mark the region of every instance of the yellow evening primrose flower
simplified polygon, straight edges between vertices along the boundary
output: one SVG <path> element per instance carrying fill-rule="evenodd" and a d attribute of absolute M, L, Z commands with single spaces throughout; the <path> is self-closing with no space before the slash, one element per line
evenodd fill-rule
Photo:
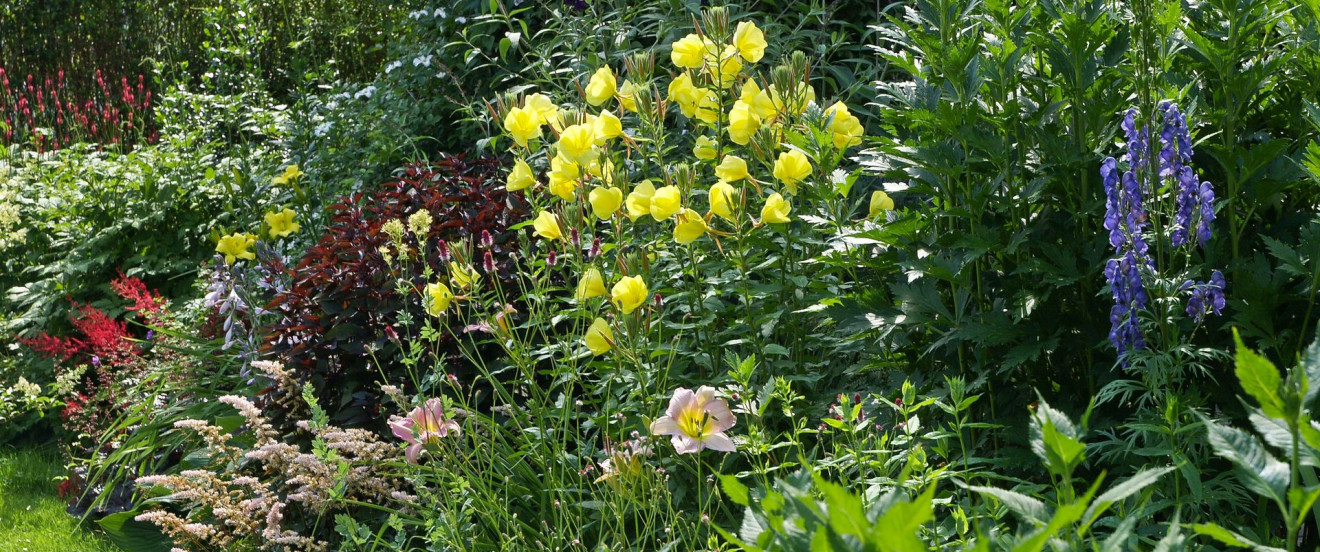
<path fill-rule="evenodd" d="M 693 149 L 694 156 L 703 160 L 712 160 L 716 158 L 718 145 L 716 141 L 706 136 L 701 136 L 696 139 L 696 143 Z"/>
<path fill-rule="evenodd" d="M 278 186 L 287 185 L 295 182 L 305 174 L 296 163 L 286 167 L 284 172 L 280 175 L 272 178 L 271 185 Z"/>
<path fill-rule="evenodd" d="M 718 84 L 722 88 L 727 88 L 733 84 L 742 69 L 742 64 L 736 47 L 730 45 L 725 47 L 718 55 L 714 51 L 708 52 L 706 60 L 706 67 L 711 76 L 711 80 Z M 715 67 L 719 68 L 716 74 Z"/>
<path fill-rule="evenodd" d="M 715 124 L 719 118 L 720 112 L 720 106 L 717 94 L 713 91 L 703 88 L 698 88 L 693 93 L 698 99 L 695 111 L 695 118 L 709 124 Z"/>
<path fill-rule="evenodd" d="M 541 134 L 540 118 L 534 111 L 517 107 L 510 109 L 504 120 L 504 127 L 519 146 L 526 147 L 529 140 L 539 138 Z"/>
<path fill-rule="evenodd" d="M 599 269 L 593 267 L 586 270 L 581 279 L 577 287 L 575 295 L 576 300 L 580 302 L 589 299 L 605 295 L 607 292 L 604 279 Z"/>
<path fill-rule="evenodd" d="M 651 200 L 656 191 L 652 182 L 648 179 L 641 182 L 636 185 L 626 199 L 626 205 L 629 218 L 634 221 L 651 213 Z"/>
<path fill-rule="evenodd" d="M 617 90 L 617 81 L 612 71 L 607 65 L 598 69 L 591 77 L 585 89 L 586 101 L 593 106 L 599 106 L 610 99 L 613 98 Z"/>
<path fill-rule="evenodd" d="M 623 196 L 622 192 L 619 188 L 613 187 L 597 187 L 590 192 L 588 198 L 594 215 L 601 220 L 610 219 L 622 204 Z"/>
<path fill-rule="evenodd" d="M 538 126 L 539 125 L 549 124 L 552 128 L 560 129 L 560 120 L 559 107 L 549 98 L 543 94 L 539 93 L 535 93 L 525 97 L 523 109 L 531 112 L 535 115 Z"/>
<path fill-rule="evenodd" d="M 681 193 L 679 189 L 675 186 L 670 185 L 657 189 L 654 194 L 650 199 L 650 213 L 655 220 L 660 221 L 667 219 L 682 208 Z"/>
<path fill-rule="evenodd" d="M 515 191 L 525 189 L 531 186 L 536 182 L 531 167 L 522 159 L 518 159 L 510 173 L 506 181 L 506 190 L 511 191 Z"/>
<path fill-rule="evenodd" d="M 636 98 L 635 94 L 637 89 L 636 85 L 629 80 L 625 80 L 620 86 L 616 95 L 621 105 L 626 111 L 637 112 Z"/>
<path fill-rule="evenodd" d="M 562 238 L 563 232 L 558 220 L 557 216 L 547 211 L 541 211 L 534 221 L 534 229 L 536 234 L 541 237 L 548 240 L 557 240 Z"/>
<path fill-rule="evenodd" d="M 676 224 L 673 233 L 673 237 L 676 242 L 680 244 L 687 244 L 699 238 L 707 232 L 708 228 L 704 220 L 699 213 L 689 209 L 681 209 L 676 216 Z"/>
<path fill-rule="evenodd" d="M 620 136 L 623 132 L 622 125 L 620 119 L 607 110 L 594 120 L 595 145 L 603 145 L 606 141 Z"/>
<path fill-rule="evenodd" d="M 448 309 L 453 298 L 453 293 L 444 283 L 436 282 L 427 285 L 425 289 L 426 303 L 426 310 L 428 314 L 439 317 Z"/>
<path fill-rule="evenodd" d="M 595 130 L 592 125 L 579 124 L 567 127 L 561 134 L 557 143 L 558 153 L 574 163 L 581 165 L 589 164 L 598 154 L 595 148 Z"/>
<path fill-rule="evenodd" d="M 813 169 L 807 156 L 798 150 L 790 150 L 780 154 L 775 163 L 773 170 L 774 177 L 784 184 L 791 193 L 797 193 L 797 184 L 809 176 Z"/>
<path fill-rule="evenodd" d="M 688 73 L 684 72 L 670 82 L 668 89 L 668 99 L 672 102 L 679 104 L 680 108 L 685 116 L 690 118 L 694 116 L 696 104 L 694 93 L 696 88 Z"/>
<path fill-rule="evenodd" d="M 739 90 L 739 99 L 744 102 L 750 105 L 753 104 L 757 96 L 761 94 L 762 92 L 754 79 L 748 79 Z"/>
<path fill-rule="evenodd" d="M 625 314 L 631 313 L 647 301 L 649 294 L 647 286 L 640 276 L 632 276 L 623 278 L 612 287 L 611 294 L 611 302 Z"/>
<path fill-rule="evenodd" d="M 767 44 L 762 31 L 752 22 L 744 21 L 737 24 L 733 39 L 733 43 L 740 55 L 748 62 L 757 63 L 764 55 Z"/>
<path fill-rule="evenodd" d="M 859 119 L 850 113 L 846 105 L 841 102 L 837 102 L 825 110 L 826 117 L 833 117 L 829 128 L 833 134 L 833 143 L 836 148 L 843 149 L 860 143 L 864 130 Z"/>
<path fill-rule="evenodd" d="M 778 193 L 773 193 L 767 199 L 761 213 L 762 222 L 770 224 L 781 224 L 790 222 L 789 214 L 791 210 L 791 204 Z"/>
<path fill-rule="evenodd" d="M 744 101 L 747 101 L 751 106 L 753 114 L 763 121 L 768 121 L 777 117 L 782 106 L 777 98 L 773 85 L 764 90 L 760 89 L 752 82 L 748 80 L 748 84 L 753 87 L 754 92 L 750 93 L 751 97 L 750 101 L 745 100 L 749 93 L 745 85 L 743 92 Z"/>
<path fill-rule="evenodd" d="M 671 60 L 677 67 L 688 69 L 700 69 L 704 64 L 706 52 L 706 43 L 697 34 L 688 34 L 687 36 L 671 44 Z"/>
<path fill-rule="evenodd" d="M 612 185 L 612 181 L 614 176 L 615 168 L 613 161 L 607 158 L 603 160 L 603 165 L 599 159 L 593 160 L 586 168 L 587 173 L 602 180 L 608 185 Z"/>
<path fill-rule="evenodd" d="M 279 212 L 265 213 L 264 219 L 269 228 L 268 233 L 271 239 L 276 239 L 294 234 L 300 229 L 300 225 L 294 221 L 296 214 L 293 210 L 286 208 Z"/>
<path fill-rule="evenodd" d="M 421 240 L 423 240 L 428 236 L 432 226 L 433 218 L 429 211 L 425 209 L 421 209 L 409 216 L 408 221 L 409 230 Z"/>
<path fill-rule="evenodd" d="M 479 276 L 473 267 L 461 265 L 459 263 L 451 261 L 448 266 L 450 274 L 450 281 L 456 288 L 463 289 L 469 289 L 477 280 Z"/>
<path fill-rule="evenodd" d="M 721 180 L 711 187 L 709 191 L 709 200 L 711 213 L 731 221 L 734 220 L 733 212 L 734 198 L 737 192 L 731 185 Z"/>
<path fill-rule="evenodd" d="M 221 238 L 215 250 L 216 252 L 224 255 L 226 263 L 232 265 L 237 259 L 254 260 L 256 255 L 247 249 L 255 244 L 256 236 L 249 233 L 234 233 Z"/>
<path fill-rule="evenodd" d="M 886 211 L 894 210 L 895 206 L 893 199 L 881 190 L 876 190 L 871 194 L 869 205 L 869 218 L 875 218 L 880 216 Z"/>
<path fill-rule="evenodd" d="M 734 103 L 729 114 L 728 131 L 730 138 L 734 143 L 741 145 L 747 145 L 760 126 L 760 120 L 754 113 L 751 105 L 739 99 Z"/>
<path fill-rule="evenodd" d="M 592 323 L 583 337 L 584 343 L 593 355 L 601 355 L 611 350 L 615 341 L 611 330 L 607 322 L 602 318 L 597 317 Z"/>
<path fill-rule="evenodd" d="M 735 182 L 747 178 L 749 174 L 746 161 L 735 155 L 726 155 L 715 169 L 715 175 L 721 180 L 728 182 Z"/>
<path fill-rule="evenodd" d="M 575 198 L 575 194 L 581 174 L 581 168 L 576 164 L 562 156 L 557 156 L 551 160 L 551 169 L 548 176 L 550 192 L 566 201 L 571 201 Z"/>

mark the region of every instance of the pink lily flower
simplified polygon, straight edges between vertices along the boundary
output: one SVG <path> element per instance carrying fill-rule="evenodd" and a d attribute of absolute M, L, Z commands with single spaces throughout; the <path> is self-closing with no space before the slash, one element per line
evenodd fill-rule
<path fill-rule="evenodd" d="M 650 430 L 653 435 L 669 435 L 678 454 L 697 453 L 704 449 L 731 452 L 736 450 L 735 444 L 724 432 L 735 425 L 735 418 L 725 400 L 715 397 L 715 388 L 703 386 L 695 391 L 685 388 L 678 388 L 671 399 L 666 415 L 651 424 Z"/>
<path fill-rule="evenodd" d="M 409 444 L 405 451 L 405 456 L 410 463 L 417 464 L 420 452 L 427 446 L 436 444 L 451 433 L 461 434 L 461 428 L 455 420 L 445 418 L 443 402 L 438 398 L 433 398 L 426 401 L 423 405 L 412 410 L 407 417 L 392 417 L 389 423 L 394 435 Z"/>

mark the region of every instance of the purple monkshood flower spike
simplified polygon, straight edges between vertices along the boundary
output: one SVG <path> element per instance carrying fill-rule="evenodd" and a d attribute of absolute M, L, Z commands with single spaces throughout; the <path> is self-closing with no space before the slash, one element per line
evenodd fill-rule
<path fill-rule="evenodd" d="M 1200 217 L 1197 232 L 1198 242 L 1203 246 L 1209 241 L 1212 236 L 1210 227 L 1210 223 L 1215 220 L 1215 216 L 1213 208 L 1215 197 L 1212 186 L 1209 182 L 1201 182 L 1199 189 L 1199 197 Z"/>

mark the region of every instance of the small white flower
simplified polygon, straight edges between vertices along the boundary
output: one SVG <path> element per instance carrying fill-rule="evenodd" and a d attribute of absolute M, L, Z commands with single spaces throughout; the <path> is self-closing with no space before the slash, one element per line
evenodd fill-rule
<path fill-rule="evenodd" d="M 328 132 L 332 126 L 332 122 L 327 121 L 316 126 L 314 130 L 314 135 L 318 137 L 324 136 Z"/>
<path fill-rule="evenodd" d="M 444 79 L 448 77 L 448 76 L 447 72 L 441 71 L 436 74 L 436 77 L 440 79 Z"/>
<path fill-rule="evenodd" d="M 385 71 L 387 74 L 391 72 L 396 69 L 400 68 L 402 65 L 402 61 L 395 61 L 390 63 L 386 66 Z"/>
<path fill-rule="evenodd" d="M 467 19 L 462 16 L 460 16 L 455 18 L 456 23 L 457 23 L 461 25 L 466 23 Z"/>
<path fill-rule="evenodd" d="M 364 98 L 362 97 L 370 98 L 374 95 L 377 89 L 373 84 L 357 92 L 355 95 L 356 98 Z"/>
<path fill-rule="evenodd" d="M 418 19 L 424 15 L 426 15 L 426 11 L 414 11 L 409 13 L 408 17 L 415 20 Z"/>
<path fill-rule="evenodd" d="M 432 55 L 427 55 L 423 56 L 418 56 L 413 59 L 413 66 L 430 66 L 432 58 Z"/>
<path fill-rule="evenodd" d="M 437 8 L 434 13 L 434 16 L 440 18 L 447 18 L 447 11 L 443 8 Z"/>

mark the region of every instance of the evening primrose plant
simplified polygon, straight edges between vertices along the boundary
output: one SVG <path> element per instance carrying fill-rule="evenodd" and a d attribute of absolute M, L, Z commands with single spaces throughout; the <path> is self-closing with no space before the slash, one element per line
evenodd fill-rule
<path fill-rule="evenodd" d="M 629 549 L 717 547 L 718 537 L 703 520 L 730 520 L 737 514 L 713 482 L 717 473 L 737 472 L 764 486 L 772 473 L 815 453 L 804 406 L 792 407 L 795 386 L 818 384 L 828 363 L 858 363 L 857 354 L 822 335 L 814 307 L 840 290 L 839 279 L 814 265 L 839 227 L 856 225 L 870 210 L 852 195 L 848 154 L 865 136 L 860 122 L 842 102 L 817 103 L 807 55 L 795 52 L 773 67 L 765 57 L 767 38 L 754 21 L 733 21 L 728 11 L 712 7 L 693 31 L 666 48 L 587 68 L 573 95 L 527 89 L 500 97 L 489 107 L 512 157 L 505 189 L 529 204 L 530 219 L 513 227 L 522 242 L 512 285 L 489 285 L 484 238 L 444 244 L 443 262 L 397 285 L 427 307 L 425 319 L 400 317 L 400 336 L 418 336 L 401 345 L 418 396 L 398 398 L 400 412 L 425 412 L 456 423 L 453 431 L 400 432 L 400 445 L 414 449 L 421 510 L 396 509 L 404 533 L 465 549 L 510 542 L 590 551 L 625 543 Z M 387 229 L 425 252 L 389 251 L 396 264 L 428 259 L 434 247 L 400 219 Z M 462 358 L 445 358 L 431 343 L 443 331 L 453 332 Z M 456 363 L 474 367 L 476 379 L 440 376 Z"/>

